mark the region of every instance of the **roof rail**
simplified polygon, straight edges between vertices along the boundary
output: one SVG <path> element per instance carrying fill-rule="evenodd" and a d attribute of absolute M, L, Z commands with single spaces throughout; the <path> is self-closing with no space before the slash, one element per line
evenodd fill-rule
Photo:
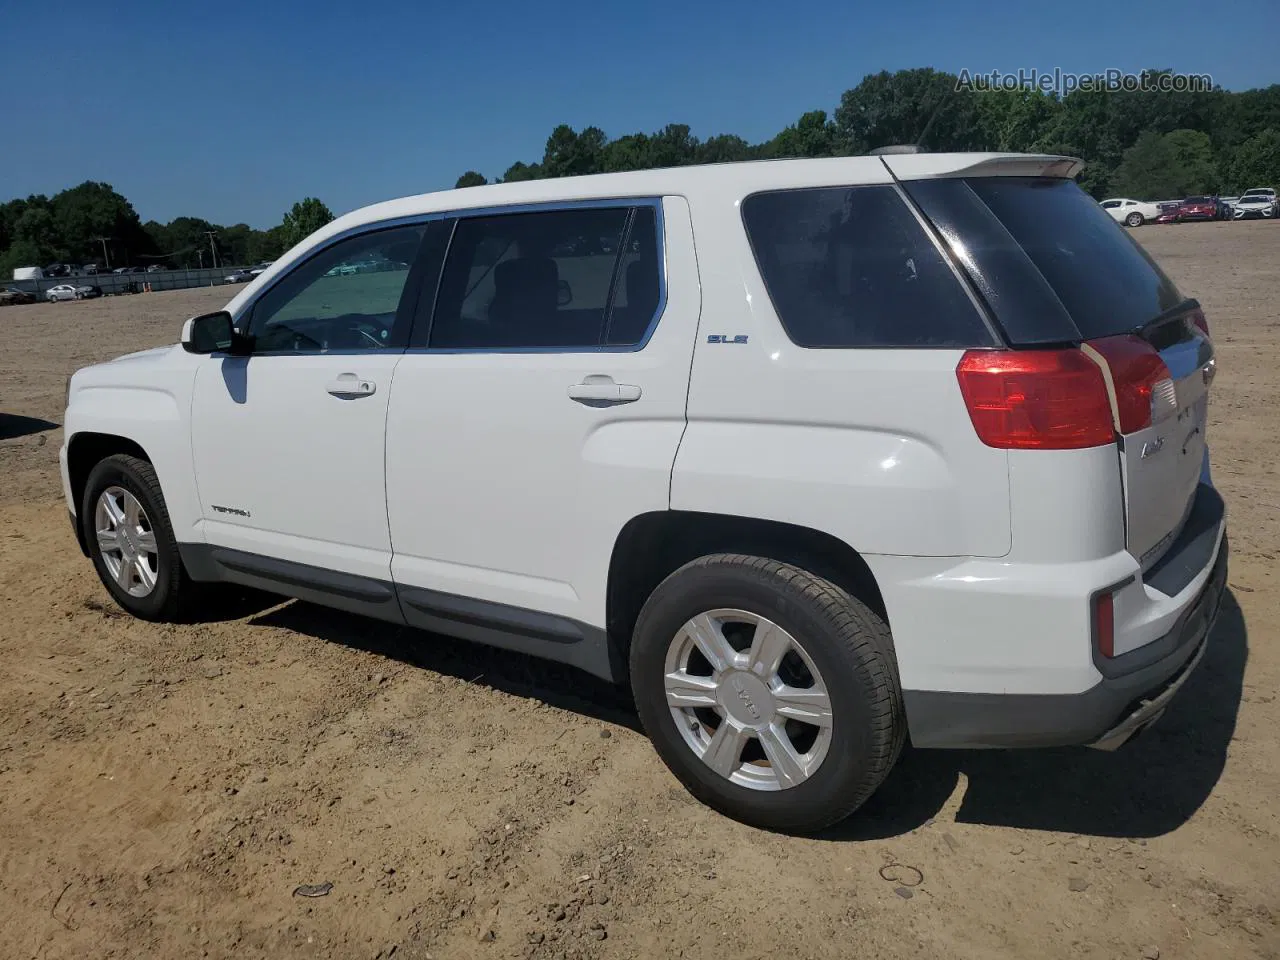
<path fill-rule="evenodd" d="M 919 145 L 909 144 L 901 144 L 877 147 L 867 152 L 869 156 L 909 154 L 916 154 L 924 152 Z"/>

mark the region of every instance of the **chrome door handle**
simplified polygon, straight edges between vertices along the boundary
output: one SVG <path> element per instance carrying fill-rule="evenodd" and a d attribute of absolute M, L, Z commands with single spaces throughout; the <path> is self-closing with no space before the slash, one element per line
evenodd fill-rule
<path fill-rule="evenodd" d="M 568 397 L 587 406 L 609 406 L 637 401 L 643 393 L 639 386 L 627 384 L 618 384 L 608 375 L 594 375 L 586 377 L 581 383 L 568 386 Z"/>
<path fill-rule="evenodd" d="M 338 398 L 353 398 L 373 395 L 376 391 L 376 383 L 371 380 L 359 377 L 356 373 L 343 373 L 329 383 L 326 388 L 328 393 Z"/>

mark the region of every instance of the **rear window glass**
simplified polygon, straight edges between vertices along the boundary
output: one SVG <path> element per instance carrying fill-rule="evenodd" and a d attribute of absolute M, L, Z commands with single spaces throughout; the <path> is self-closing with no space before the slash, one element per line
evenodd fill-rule
<path fill-rule="evenodd" d="M 1106 215 L 1074 181 L 1058 179 L 991 177 L 963 181 L 987 206 L 1047 281 L 1084 340 L 1132 330 L 1182 302 L 1183 296 L 1141 245 Z M 1010 238 L 984 237 L 982 243 L 1010 243 Z"/>
<path fill-rule="evenodd" d="M 778 191 L 756 194 L 743 201 L 744 224 L 770 298 L 790 339 L 802 347 L 964 347 L 992 344 L 992 336 L 945 259 L 893 189 L 887 185 Z"/>

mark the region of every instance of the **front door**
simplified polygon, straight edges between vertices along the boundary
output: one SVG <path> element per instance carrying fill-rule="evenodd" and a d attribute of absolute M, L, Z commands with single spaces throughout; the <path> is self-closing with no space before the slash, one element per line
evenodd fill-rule
<path fill-rule="evenodd" d="M 371 231 L 336 242 L 282 276 L 237 319 L 237 327 L 255 338 L 251 357 L 216 355 L 206 358 L 196 377 L 192 408 L 192 446 L 206 541 L 223 549 L 224 566 L 248 568 L 250 575 L 276 575 L 290 585 L 360 592 L 355 577 L 389 584 L 390 546 L 385 497 L 385 427 L 392 374 L 403 353 L 412 308 L 409 279 L 424 229 L 420 225 Z M 332 572 L 349 576 L 335 582 Z M 389 589 L 383 597 L 394 607 Z"/>

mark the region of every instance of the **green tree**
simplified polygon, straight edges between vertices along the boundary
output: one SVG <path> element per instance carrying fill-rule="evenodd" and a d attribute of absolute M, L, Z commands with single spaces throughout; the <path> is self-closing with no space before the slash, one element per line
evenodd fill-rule
<path fill-rule="evenodd" d="M 1233 193 L 1260 186 L 1280 187 L 1280 129 L 1268 128 L 1247 140 L 1236 149 L 1229 165 L 1227 178 Z"/>
<path fill-rule="evenodd" d="M 538 165 L 528 165 L 517 160 L 504 174 L 502 181 L 506 183 L 539 179 L 542 175 Z"/>
<path fill-rule="evenodd" d="M 923 147 L 936 151 L 973 149 L 978 139 L 975 100 L 977 94 L 956 90 L 957 76 L 930 68 L 917 68 L 891 73 L 885 71 L 867 76 L 855 87 L 845 92 L 835 114 L 835 122 L 842 144 L 842 152 L 861 154 L 873 148 L 890 145 L 921 143 Z"/>
<path fill-rule="evenodd" d="M 603 168 L 603 153 L 607 138 L 604 132 L 598 127 L 587 127 L 579 134 L 567 125 L 559 125 L 548 138 L 540 166 L 543 177 L 559 177 L 591 174 L 600 172 Z"/>
<path fill-rule="evenodd" d="M 1114 178 L 1114 193 L 1145 199 L 1171 199 L 1208 192 L 1216 187 L 1218 178 L 1208 137 L 1199 131 L 1177 130 L 1164 135 L 1151 131 L 1144 132 L 1132 146 L 1125 151 Z"/>
<path fill-rule="evenodd" d="M 1062 105 L 1059 99 L 1037 90 L 1017 89 L 974 93 L 975 117 L 979 134 L 977 146 L 984 150 L 1005 151 L 1029 151 L 1035 148 L 1036 140 L 1053 122 Z"/>
<path fill-rule="evenodd" d="M 152 241 L 143 228 L 133 206 L 107 183 L 88 181 L 53 196 L 51 203 L 54 225 L 60 246 L 74 262 L 102 259 L 103 253 L 100 238 L 107 238 L 110 248 L 138 256 L 152 252 Z"/>
<path fill-rule="evenodd" d="M 744 161 L 754 158 L 757 151 L 741 137 L 721 134 L 712 137 L 700 143 L 696 151 L 695 162 L 702 164 Z"/>
<path fill-rule="evenodd" d="M 332 221 L 334 216 L 327 206 L 316 198 L 310 197 L 294 204 L 291 210 L 285 214 L 282 225 L 286 244 L 291 247 Z"/>
<path fill-rule="evenodd" d="M 828 120 L 826 111 L 817 110 L 804 113 L 796 124 L 787 127 L 762 147 L 764 155 L 772 158 L 787 157 L 824 157 L 838 155 L 841 151 L 841 139 L 836 124 Z"/>
<path fill-rule="evenodd" d="M 474 170 L 469 170 L 458 178 L 455 184 L 455 189 L 462 188 L 485 185 L 487 181 L 485 177 Z"/>

